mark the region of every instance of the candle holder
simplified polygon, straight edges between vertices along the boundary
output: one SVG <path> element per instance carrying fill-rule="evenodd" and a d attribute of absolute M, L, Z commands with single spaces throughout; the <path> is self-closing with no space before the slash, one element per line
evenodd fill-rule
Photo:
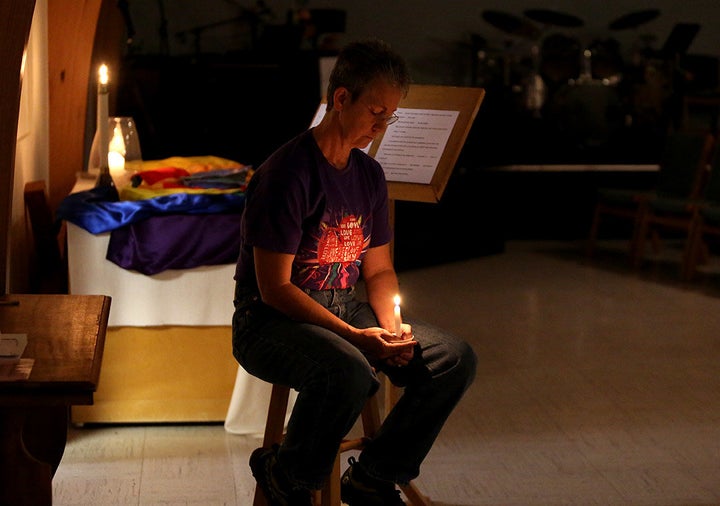
<path fill-rule="evenodd" d="M 88 161 L 88 173 L 98 173 L 97 186 L 111 186 L 122 187 L 128 184 L 133 174 L 141 169 L 142 157 L 139 139 L 133 118 L 125 116 L 126 117 L 108 117 L 108 133 L 109 141 L 107 149 L 107 160 L 101 163 L 99 132 L 95 134 L 92 144 Z"/>

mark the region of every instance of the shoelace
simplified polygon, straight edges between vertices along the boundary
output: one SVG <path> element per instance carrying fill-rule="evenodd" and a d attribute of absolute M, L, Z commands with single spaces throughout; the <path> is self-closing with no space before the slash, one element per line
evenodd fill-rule
<path fill-rule="evenodd" d="M 343 479 L 349 481 L 354 488 L 370 493 L 374 493 L 384 500 L 391 501 L 389 504 L 404 504 L 400 498 L 401 494 L 399 490 L 396 489 L 394 484 L 390 482 L 385 482 L 381 480 L 375 480 L 371 483 L 361 481 L 353 477 L 352 469 L 353 471 L 357 463 L 355 458 L 351 456 L 348 460 L 348 462 L 351 467 L 351 472 L 343 476 Z"/>

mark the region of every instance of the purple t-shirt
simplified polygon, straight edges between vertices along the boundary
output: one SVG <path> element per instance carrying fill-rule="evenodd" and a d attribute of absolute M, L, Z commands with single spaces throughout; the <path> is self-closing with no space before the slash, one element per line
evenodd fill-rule
<path fill-rule="evenodd" d="M 361 260 L 368 248 L 387 244 L 392 237 L 389 223 L 387 186 L 382 168 L 376 161 L 360 150 L 352 149 L 347 167 L 341 171 L 329 164 L 318 147 L 310 129 L 282 146 L 263 163 L 254 174 L 247 188 L 245 206 L 241 223 L 241 246 L 235 277 L 239 283 L 251 287 L 256 285 L 252 247 L 258 247 L 276 252 L 295 254 L 290 281 L 302 288 L 314 290 L 347 288 L 354 285 L 359 278 Z"/>

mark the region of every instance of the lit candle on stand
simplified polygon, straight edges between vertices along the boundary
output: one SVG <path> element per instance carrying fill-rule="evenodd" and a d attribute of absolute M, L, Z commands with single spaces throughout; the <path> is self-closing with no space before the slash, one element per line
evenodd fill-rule
<path fill-rule="evenodd" d="M 394 298 L 394 310 L 395 332 L 396 336 L 400 337 L 402 334 L 402 330 L 401 325 L 402 323 L 400 307 L 400 296 L 396 295 Z"/>
<path fill-rule="evenodd" d="M 108 84 L 109 78 L 107 65 L 102 64 L 99 69 L 98 93 L 97 100 L 97 121 L 99 157 L 99 164 L 100 172 L 107 171 L 108 165 L 109 133 L 109 128 L 108 123 L 109 119 L 108 94 Z"/>
<path fill-rule="evenodd" d="M 107 65 L 102 64 L 99 69 L 98 93 L 97 102 L 97 146 L 99 169 L 99 174 L 95 186 L 98 188 L 116 188 L 110 174 L 108 162 L 109 137 L 108 86 L 108 70 Z"/>

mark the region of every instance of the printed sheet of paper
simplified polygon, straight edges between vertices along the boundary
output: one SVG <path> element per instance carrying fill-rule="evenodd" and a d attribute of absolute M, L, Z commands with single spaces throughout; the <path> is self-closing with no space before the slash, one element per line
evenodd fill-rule
<path fill-rule="evenodd" d="M 403 108 L 399 108 L 397 113 L 401 120 L 389 126 L 375 155 L 375 159 L 382 165 L 387 181 L 393 181 L 426 184 L 430 183 L 443 153 L 450 135 L 458 117 L 460 111 Z"/>

